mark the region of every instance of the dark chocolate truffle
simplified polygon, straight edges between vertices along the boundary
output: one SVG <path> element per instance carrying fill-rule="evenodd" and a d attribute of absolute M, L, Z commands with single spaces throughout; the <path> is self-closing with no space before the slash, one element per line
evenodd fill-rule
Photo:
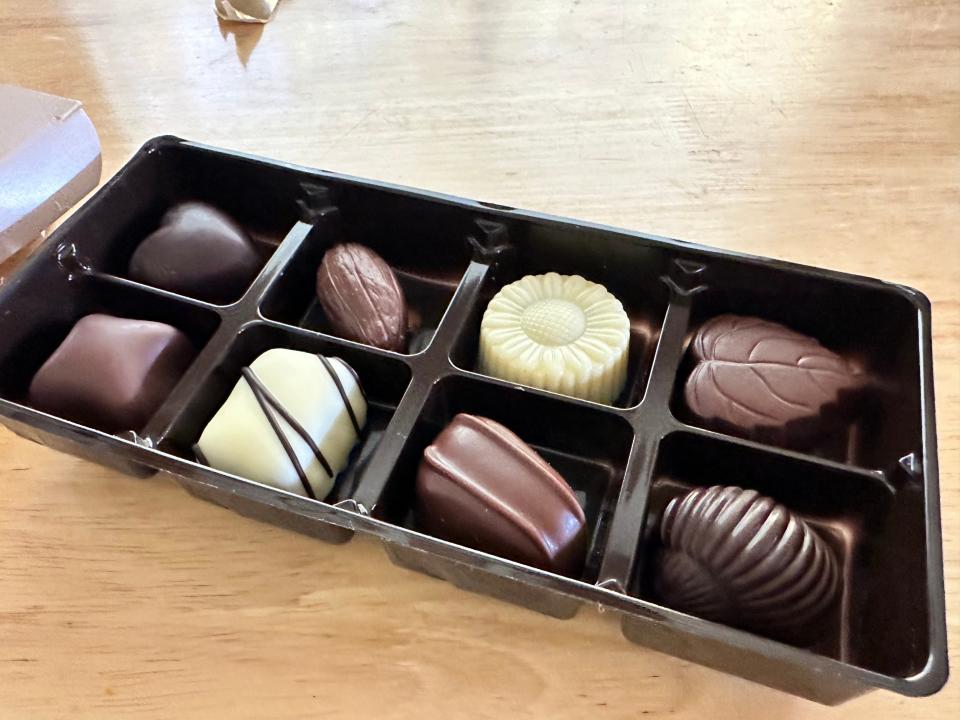
<path fill-rule="evenodd" d="M 406 343 L 407 325 L 407 308 L 404 293 L 391 267 L 376 253 L 363 245 L 347 243 L 333 247 L 325 253 L 317 274 L 317 296 L 334 332 L 342 337 L 384 349 L 402 352 Z"/>
<path fill-rule="evenodd" d="M 741 436 L 788 446 L 803 446 L 838 426 L 838 420 L 850 410 L 851 402 L 864 385 L 864 376 L 844 358 L 822 346 L 817 340 L 770 321 L 727 314 L 713 318 L 698 330 L 691 343 L 691 353 L 697 362 L 686 382 L 685 401 L 690 411 L 710 427 Z"/>
<path fill-rule="evenodd" d="M 175 385 L 194 357 L 194 347 L 181 331 L 165 323 L 120 318 L 102 314 L 91 314 L 79 320 L 59 347 L 35 374 L 29 389 L 28 402 L 38 409 L 112 433 L 129 430 L 140 431 Z"/>
<path fill-rule="evenodd" d="M 578 576 L 585 561 L 586 540 L 585 515 L 569 485 L 544 459 L 506 427 L 490 419 L 459 413 L 425 451 L 416 480 L 418 526 L 432 535 L 495 555 L 560 574 Z"/>
<path fill-rule="evenodd" d="M 670 501 L 659 526 L 662 545 L 655 568 L 654 590 L 658 598 L 668 606 L 711 620 L 789 640 L 812 641 L 823 631 L 822 619 L 838 595 L 839 572 L 833 551 L 811 526 L 788 509 L 753 490 L 719 486 L 697 489 Z"/>
<path fill-rule="evenodd" d="M 188 202 L 176 206 L 166 213 L 159 228 L 142 241 L 131 258 L 128 273 L 132 279 L 176 293 L 211 302 L 223 304 L 237 300 L 262 267 L 262 261 L 247 234 L 229 217 L 213 207 L 198 202 Z"/>

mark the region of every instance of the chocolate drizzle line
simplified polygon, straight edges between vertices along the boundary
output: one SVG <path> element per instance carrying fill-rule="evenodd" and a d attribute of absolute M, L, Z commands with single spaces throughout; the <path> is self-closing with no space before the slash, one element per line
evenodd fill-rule
<path fill-rule="evenodd" d="M 308 432 L 276 398 L 249 367 L 244 367 L 241 371 L 257 401 L 289 458 L 301 481 L 308 496 L 313 499 L 317 499 L 304 470 L 295 452 L 273 413 L 274 411 L 303 439 L 328 475 L 333 478 L 334 474 L 330 465 Z"/>
<path fill-rule="evenodd" d="M 353 377 L 357 385 L 357 387 L 364 401 L 368 400 L 366 394 L 363 388 L 358 374 L 354 368 L 339 357 L 335 358 L 341 366 L 342 365 Z"/>
<path fill-rule="evenodd" d="M 361 428 L 351 403 L 341 381 L 336 372 L 327 358 L 318 354 L 317 356 L 335 384 L 339 394 L 344 404 L 357 435 L 359 436 L 361 432 Z"/>

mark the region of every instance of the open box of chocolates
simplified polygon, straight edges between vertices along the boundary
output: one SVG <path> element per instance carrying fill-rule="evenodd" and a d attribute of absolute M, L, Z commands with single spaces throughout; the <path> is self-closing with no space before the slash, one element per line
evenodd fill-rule
<path fill-rule="evenodd" d="M 166 137 L 153 140 L 58 230 L 0 290 L 0 419 L 20 435 L 136 475 L 169 472 L 194 496 L 338 544 L 359 532 L 378 537 L 395 563 L 566 620 L 587 604 L 610 614 L 631 641 L 831 705 L 879 687 L 912 696 L 935 693 L 947 679 L 947 659 L 928 301 L 917 291 L 879 281 L 728 252 L 657 237 L 283 164 Z"/>

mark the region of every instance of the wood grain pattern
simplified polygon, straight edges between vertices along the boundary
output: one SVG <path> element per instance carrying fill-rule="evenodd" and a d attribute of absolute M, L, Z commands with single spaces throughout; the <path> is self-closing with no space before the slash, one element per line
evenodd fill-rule
<path fill-rule="evenodd" d="M 870 275 L 921 287 L 933 300 L 945 551 L 951 644 L 960 642 L 960 270 L 960 163 L 960 13 L 954 2 L 821 0 L 565 3 L 285 0 L 265 28 L 219 25 L 211 1 L 7 0 L 0 4 L 0 80 L 83 99 L 103 141 L 107 177 L 149 136 L 169 133 L 315 166 L 670 235 L 734 249 Z M 539 616 L 394 568 L 370 540 L 333 548 L 196 502 L 165 479 L 137 481 L 44 449 L 0 431 L 0 718 L 211 717 L 550 717 L 799 718 L 948 718 L 960 707 L 960 682 L 922 701 L 877 692 L 833 711 L 627 644 L 609 618 L 586 610 L 567 623 Z"/>

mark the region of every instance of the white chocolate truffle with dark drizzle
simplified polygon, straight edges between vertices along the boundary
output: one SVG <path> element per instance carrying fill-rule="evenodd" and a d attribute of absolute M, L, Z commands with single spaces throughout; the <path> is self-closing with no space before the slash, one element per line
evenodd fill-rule
<path fill-rule="evenodd" d="M 207 425 L 194 449 L 198 460 L 214 468 L 294 493 L 322 500 L 329 494 L 337 474 L 343 470 L 366 422 L 367 404 L 356 374 L 343 360 L 278 347 L 267 351 L 242 370 L 242 376 L 224 404 Z"/>

